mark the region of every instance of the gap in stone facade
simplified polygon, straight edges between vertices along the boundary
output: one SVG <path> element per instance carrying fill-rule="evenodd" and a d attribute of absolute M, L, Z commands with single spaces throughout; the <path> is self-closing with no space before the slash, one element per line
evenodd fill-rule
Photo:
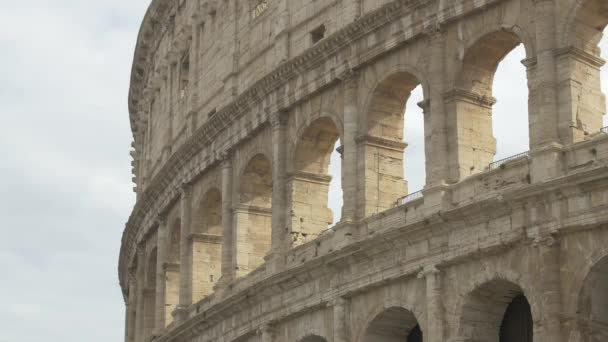
<path fill-rule="evenodd" d="M 334 225 L 340 221 L 342 214 L 343 199 L 342 182 L 342 158 L 341 154 L 338 150 L 341 146 L 340 140 L 338 140 L 330 157 L 329 173 L 332 178 L 329 186 L 328 203 L 328 207 L 333 211 L 333 222 L 330 226 Z"/>
<path fill-rule="evenodd" d="M 526 69 L 520 62 L 526 58 L 524 46 L 520 44 L 506 56 L 504 60 L 498 65 L 493 84 L 493 95 L 497 100 L 492 111 L 493 133 L 496 140 L 496 152 L 494 157 L 494 161 L 500 160 L 529 150 L 528 98 L 528 90 Z"/>
<path fill-rule="evenodd" d="M 418 85 L 411 93 L 405 108 L 404 129 L 404 142 L 409 146 L 405 149 L 403 158 L 404 162 L 404 177 L 408 182 L 408 192 L 413 193 L 423 189 L 426 181 L 425 152 L 425 148 L 424 115 L 423 110 L 417 104 L 422 102 L 424 98 L 422 86 Z"/>

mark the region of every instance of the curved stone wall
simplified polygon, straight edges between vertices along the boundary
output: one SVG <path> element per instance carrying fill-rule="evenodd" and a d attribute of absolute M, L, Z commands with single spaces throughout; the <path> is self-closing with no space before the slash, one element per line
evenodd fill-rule
<path fill-rule="evenodd" d="M 134 140 L 132 151 L 137 202 L 123 234 L 118 273 L 127 308 L 127 341 L 389 341 L 523 341 L 530 338 L 551 341 L 603 341 L 608 337 L 607 284 L 608 234 L 608 135 L 602 125 L 606 104 L 600 86 L 600 69 L 604 64 L 597 46 L 608 21 L 608 6 L 601 0 L 318 0 L 312 1 L 278 0 L 153 0 L 142 24 L 133 65 L 129 103 Z M 505 162 L 492 163 L 496 149 L 492 132 L 493 80 L 498 63 L 519 44 L 525 46 L 529 93 L 530 151 Z M 408 194 L 408 182 L 403 177 L 403 109 L 413 88 L 422 85 L 427 182 L 422 194 Z M 332 214 L 327 205 L 330 155 L 337 140 L 341 143 L 343 204 L 341 221 L 329 230 Z M 512 326 L 528 326 L 524 335 Z"/>

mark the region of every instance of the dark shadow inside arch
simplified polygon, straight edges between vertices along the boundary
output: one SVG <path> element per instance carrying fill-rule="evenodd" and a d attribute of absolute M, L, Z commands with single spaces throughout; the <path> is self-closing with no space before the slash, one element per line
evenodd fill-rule
<path fill-rule="evenodd" d="M 326 342 L 328 341 L 324 338 L 320 336 L 316 335 L 310 335 L 299 341 L 302 342 Z"/>
<path fill-rule="evenodd" d="M 492 280 L 477 288 L 466 296 L 460 319 L 460 334 L 472 341 L 505 342 L 533 342 L 533 324 L 531 308 L 521 288 L 517 285 L 504 280 Z"/>
<path fill-rule="evenodd" d="M 363 342 L 423 342 L 423 333 L 413 313 L 401 307 L 392 307 L 379 314 L 371 323 L 367 329 L 364 336 Z"/>
<path fill-rule="evenodd" d="M 608 255 L 594 265 L 584 281 L 582 290 L 579 296 L 578 310 L 577 314 L 579 317 L 579 329 L 583 338 L 583 342 L 599 342 L 608 341 Z"/>

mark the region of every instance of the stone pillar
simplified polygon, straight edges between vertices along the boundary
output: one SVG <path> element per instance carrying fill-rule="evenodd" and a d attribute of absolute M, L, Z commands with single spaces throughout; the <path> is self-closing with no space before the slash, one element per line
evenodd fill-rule
<path fill-rule="evenodd" d="M 167 218 L 163 215 L 158 216 L 157 243 L 157 255 L 156 278 L 156 313 L 155 332 L 158 336 L 166 326 L 166 316 L 165 307 L 166 302 L 165 297 L 166 280 L 164 266 L 165 261 L 166 263 L 167 241 L 168 232 L 167 223 Z"/>
<path fill-rule="evenodd" d="M 126 311 L 127 313 L 126 338 L 126 342 L 135 342 L 135 335 L 137 315 L 137 287 L 136 274 L 137 270 L 130 270 L 129 275 L 129 287 L 127 307 Z"/>
<path fill-rule="evenodd" d="M 358 113 L 358 96 L 359 72 L 352 72 L 344 77 L 344 109 L 343 118 L 344 131 L 342 145 L 344 149 L 342 156 L 343 184 L 343 199 L 342 222 L 354 222 L 357 218 L 357 186 L 358 148 L 357 144 L 359 111 Z"/>
<path fill-rule="evenodd" d="M 216 286 L 220 287 L 234 280 L 235 271 L 233 265 L 233 247 L 234 243 L 233 238 L 234 234 L 233 233 L 232 215 L 233 207 L 233 177 L 232 154 L 229 151 L 221 156 L 222 162 L 221 166 L 222 170 L 222 225 L 223 229 L 222 250 L 221 277 Z"/>
<path fill-rule="evenodd" d="M 534 15 L 536 26 L 537 72 L 537 79 L 536 86 L 539 87 L 533 91 L 537 95 L 536 108 L 530 112 L 530 144 L 532 149 L 545 145 L 559 142 L 557 100 L 555 47 L 556 45 L 556 27 L 555 23 L 556 17 L 555 0 L 534 0 Z M 569 127 L 570 122 L 566 123 Z"/>
<path fill-rule="evenodd" d="M 137 262 L 136 281 L 137 285 L 136 298 L 137 296 L 136 303 L 137 307 L 136 312 L 136 316 L 135 339 L 136 342 L 144 342 L 144 322 L 145 318 L 144 309 L 145 271 L 145 252 L 143 246 L 137 246 Z"/>
<path fill-rule="evenodd" d="M 443 95 L 445 90 L 445 77 L 446 73 L 445 66 L 445 34 L 441 27 L 433 27 L 429 32 L 431 45 L 430 60 L 430 84 L 428 92 L 425 96 L 428 100 L 422 107 L 425 115 L 425 149 L 426 171 L 426 187 L 431 188 L 442 185 L 448 180 L 449 166 L 448 133 Z"/>
<path fill-rule="evenodd" d="M 340 297 L 335 300 L 333 304 L 334 337 L 333 340 L 335 342 L 350 342 L 349 336 L 348 311 L 348 303 L 346 299 Z"/>
<path fill-rule="evenodd" d="M 272 209 L 272 242 L 271 253 L 275 258 L 279 258 L 283 251 L 291 247 L 290 241 L 286 237 L 287 224 L 286 217 L 288 209 L 286 206 L 287 199 L 286 176 L 286 150 L 287 140 L 286 135 L 287 113 L 278 112 L 271 115 L 273 154 L 273 160 L 272 164 L 273 170 L 272 174 L 273 178 Z"/>
<path fill-rule="evenodd" d="M 181 188 L 180 215 L 181 216 L 180 243 L 180 287 L 179 304 L 175 310 L 174 316 L 178 323 L 187 320 L 188 312 L 188 308 L 192 303 L 192 263 L 190 259 L 191 253 L 189 241 L 191 230 L 192 188 L 191 184 L 184 184 Z"/>
<path fill-rule="evenodd" d="M 290 56 L 289 51 L 289 31 L 290 25 L 289 0 L 280 0 L 278 3 L 278 10 L 277 8 L 278 17 L 274 28 L 275 30 L 275 44 L 274 42 L 275 59 L 278 63 L 282 63 L 288 61 Z"/>
<path fill-rule="evenodd" d="M 541 297 L 539 302 L 541 306 L 540 310 L 540 316 L 541 333 L 537 341 L 544 342 L 561 342 L 566 340 L 561 333 L 561 321 L 560 317 L 562 312 L 561 293 L 560 258 L 560 243 L 556 238 L 550 235 L 540 237 L 537 241 L 539 254 L 540 276 L 540 281 Z"/>
<path fill-rule="evenodd" d="M 435 265 L 431 265 L 424 268 L 422 272 L 419 273 L 418 278 L 424 278 L 426 281 L 426 315 L 426 325 L 424 333 L 424 338 L 425 342 L 444 342 L 444 324 L 443 309 L 441 295 L 441 285 L 440 272 Z"/>

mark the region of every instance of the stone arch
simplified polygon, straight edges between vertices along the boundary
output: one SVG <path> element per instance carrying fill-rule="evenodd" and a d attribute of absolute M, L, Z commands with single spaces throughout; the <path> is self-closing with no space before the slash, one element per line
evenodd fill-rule
<path fill-rule="evenodd" d="M 272 194 L 272 168 L 271 159 L 264 154 L 258 153 L 247 162 L 239 175 L 238 186 L 238 204 L 234 210 L 234 223 L 236 227 L 236 247 L 233 259 L 236 264 L 235 268 L 237 276 L 245 275 L 263 264 L 265 257 L 270 250 L 272 230 L 271 226 Z"/>
<path fill-rule="evenodd" d="M 404 114 L 407 102 L 413 90 L 420 85 L 423 89 L 425 100 L 419 105 L 425 109 L 428 102 L 428 91 L 429 87 L 422 75 L 418 70 L 408 66 L 399 65 L 395 68 L 383 74 L 376 82 L 364 108 L 366 108 L 359 140 L 359 153 L 366 166 L 360 178 L 360 188 L 364 189 L 364 217 L 393 207 L 398 199 L 408 194 L 407 182 L 404 178 L 404 152 L 407 146 L 404 142 Z"/>
<path fill-rule="evenodd" d="M 493 162 L 496 154 L 496 140 L 493 133 L 492 109 L 497 100 L 493 97 L 494 78 L 499 65 L 511 52 L 521 45 L 525 48 L 528 60 L 534 56 L 534 48 L 525 31 L 517 26 L 508 27 L 502 26 L 490 27 L 476 34 L 466 41 L 465 48 L 460 57 L 460 64 L 455 74 L 453 88 L 445 94 L 446 109 L 451 133 L 447 134 L 455 140 L 449 143 L 456 159 L 451 159 L 450 172 L 449 178 L 453 181 L 457 181 L 484 170 Z M 526 100 L 529 108 L 532 102 L 532 92 L 529 88 Z M 528 125 L 533 133 L 531 116 L 532 112 L 528 110 Z M 531 75 L 528 69 L 528 88 L 532 84 L 529 79 Z M 530 135 L 529 144 L 533 144 L 535 138 Z"/>
<path fill-rule="evenodd" d="M 221 275 L 221 263 L 223 231 L 222 222 L 222 196 L 221 192 L 218 188 L 214 187 L 205 192 L 197 205 L 197 224 L 194 228 L 194 232 L 191 237 L 192 264 L 192 269 L 193 299 L 195 302 L 209 295 L 213 292 L 213 288 Z"/>
<path fill-rule="evenodd" d="M 602 92 L 600 70 L 605 62 L 601 57 L 599 44 L 603 37 L 603 32 L 608 25 L 608 3 L 602 0 L 577 0 L 572 6 L 563 29 L 562 44 L 564 48 L 558 57 L 558 88 L 560 100 L 565 104 L 559 107 L 560 127 L 560 135 L 566 144 L 583 140 L 586 136 L 597 133 L 603 125 L 603 120 L 606 110 L 606 101 L 605 96 Z"/>
<path fill-rule="evenodd" d="M 593 55 L 598 55 L 598 45 L 602 38 L 604 29 L 608 26 L 608 4 L 602 0 L 576 0 L 572 6 L 563 28 L 562 45 L 567 46 L 572 46 L 587 52 Z"/>
<path fill-rule="evenodd" d="M 360 335 L 359 342 L 423 342 L 423 334 L 421 325 L 413 312 L 400 305 L 386 305 L 379 310 L 375 310 L 368 321 Z"/>
<path fill-rule="evenodd" d="M 459 320 L 458 334 L 460 338 L 472 341 L 503 342 L 532 342 L 534 330 L 533 317 L 537 317 L 534 303 L 530 301 L 527 293 L 515 282 L 499 277 L 493 277 L 474 284 L 471 291 L 466 292 L 462 299 L 462 303 L 457 316 Z"/>
<path fill-rule="evenodd" d="M 608 255 L 604 257 L 592 265 L 583 282 L 579 295 L 577 307 L 578 327 L 582 338 L 582 342 L 598 342 L 608 340 Z"/>
<path fill-rule="evenodd" d="M 330 158 L 336 143 L 340 138 L 339 128 L 330 116 L 321 116 L 307 126 L 300 129 L 291 159 L 291 167 L 287 184 L 288 198 L 292 214 L 288 223 L 291 242 L 295 245 L 299 245 L 318 237 L 333 221 L 333 215 L 331 210 L 327 207 L 331 177 L 329 173 Z"/>

